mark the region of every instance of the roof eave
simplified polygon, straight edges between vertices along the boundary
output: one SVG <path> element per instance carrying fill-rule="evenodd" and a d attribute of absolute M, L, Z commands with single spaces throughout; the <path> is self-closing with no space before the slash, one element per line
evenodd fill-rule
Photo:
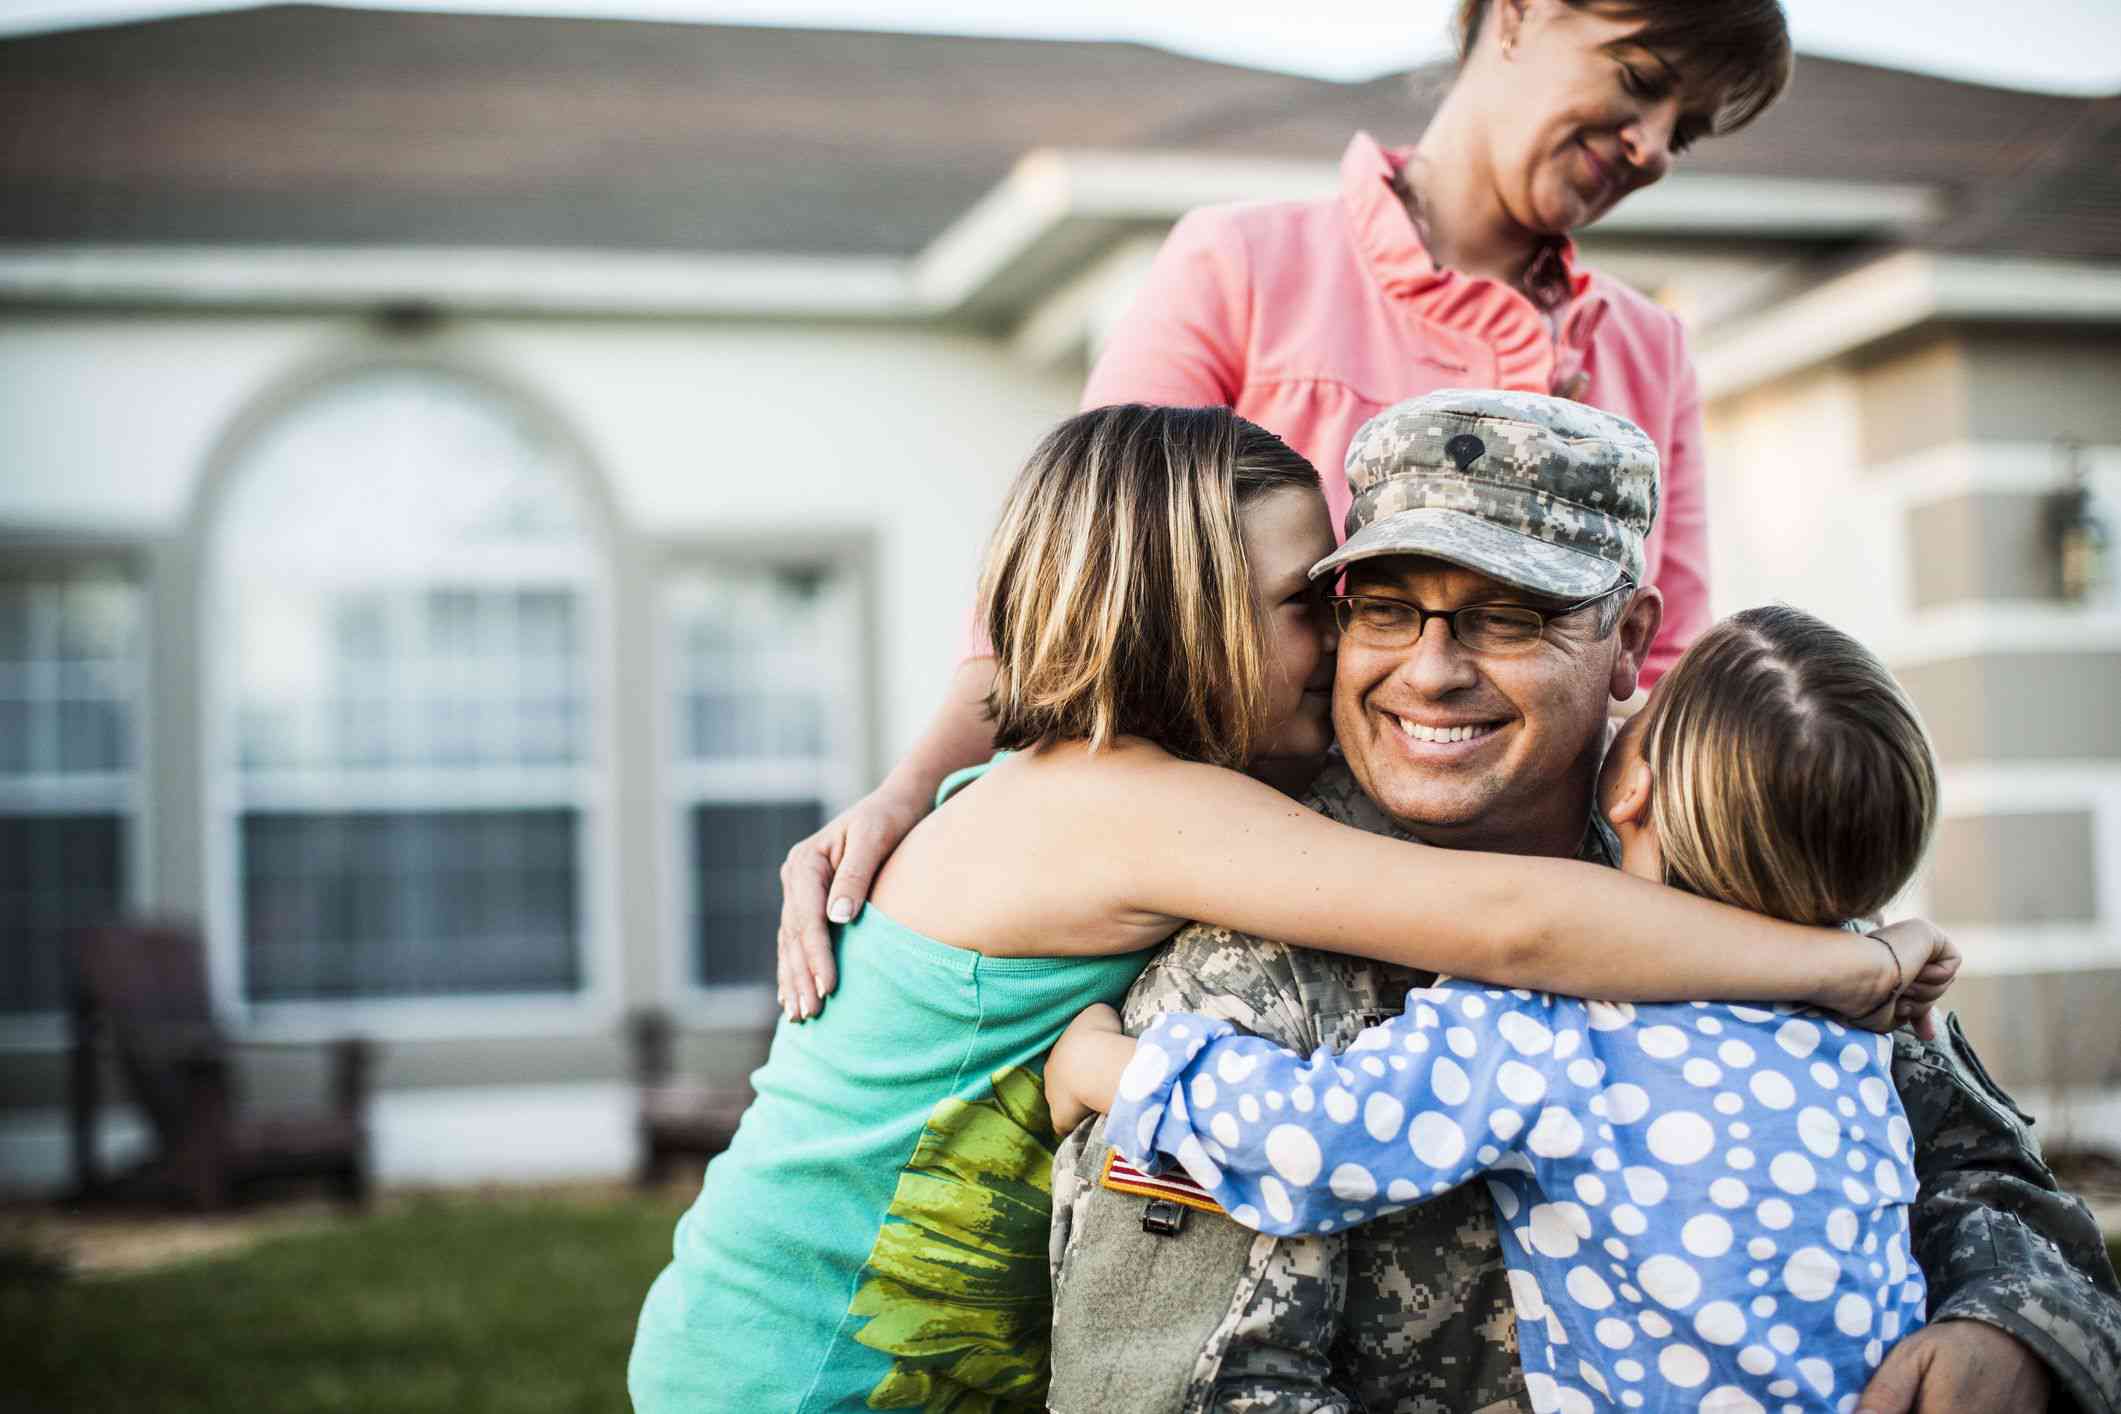
<path fill-rule="evenodd" d="M 1946 323 L 2121 324 L 2121 266 L 2104 263 L 1902 249 L 1890 253 L 1755 314 L 1731 322 L 1697 339 L 1694 357 L 1705 400 L 1725 398 L 1835 360 L 1928 325 Z"/>
<path fill-rule="evenodd" d="M 1186 152 L 1033 150 L 913 259 L 776 255 L 677 255 L 623 251 L 420 247 L 73 245 L 0 247 L 0 302 L 44 304 L 336 309 L 415 304 L 453 312 L 976 323 L 1005 330 L 1042 315 L 1052 325 L 1051 299 L 1096 269 L 1115 248 L 1162 229 L 1194 207 L 1243 201 L 1309 200 L 1337 190 L 1335 164 L 1218 157 Z M 1787 242 L 1888 237 L 1935 219 L 1942 197 L 1925 187 L 1682 174 L 1638 195 L 1594 229 L 1604 235 Z M 1069 340 L 1048 326 L 1039 342 L 1057 348 Z"/>

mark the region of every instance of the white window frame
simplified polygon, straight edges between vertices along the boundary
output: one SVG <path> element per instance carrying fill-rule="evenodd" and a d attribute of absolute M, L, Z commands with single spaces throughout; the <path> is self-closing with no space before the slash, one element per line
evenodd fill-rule
<path fill-rule="evenodd" d="M 216 1005 L 253 1039 L 310 1043 L 355 1032 L 384 1041 L 596 1034 L 607 1030 L 620 1012 L 621 944 L 613 809 L 618 761 L 613 699 L 616 674 L 615 530 L 583 447 L 532 395 L 451 359 L 386 356 L 342 361 L 250 422 L 251 433 L 228 459 L 238 477 L 257 434 L 344 382 L 374 372 L 417 371 L 459 383 L 502 406 L 566 450 L 573 466 L 560 470 L 580 508 L 591 564 L 586 578 L 570 572 L 566 586 L 577 593 L 583 658 L 586 757 L 572 766 L 252 772 L 248 784 L 240 761 L 238 672 L 229 581 L 220 548 L 226 505 L 217 506 L 202 535 L 198 621 L 202 660 L 201 743 L 206 928 L 211 989 Z M 335 811 L 372 809 L 414 812 L 564 804 L 576 809 L 576 932 L 581 982 L 571 993 L 522 992 L 450 996 L 255 1001 L 248 996 L 241 819 L 246 811 L 324 805 Z M 538 551 L 499 548 L 454 562 L 445 577 L 403 583 L 350 574 L 341 581 L 348 589 L 539 588 L 557 582 Z M 332 579 L 319 575 L 304 587 L 332 588 Z"/>
<path fill-rule="evenodd" d="M 775 1012 L 773 984 L 708 986 L 696 980 L 693 929 L 700 902 L 698 880 L 691 866 L 690 813 L 695 805 L 725 802 L 736 804 L 818 799 L 827 821 L 864 793 L 869 773 L 876 695 L 869 647 L 875 636 L 867 614 L 872 576 L 865 538 L 832 534 L 821 547 L 815 534 L 788 535 L 786 554 L 760 548 L 757 542 L 695 542 L 668 550 L 654 586 L 656 662 L 662 921 L 662 994 L 687 1023 L 701 1027 L 750 1028 Z M 818 573 L 827 599 L 826 757 L 820 766 L 801 759 L 695 763 L 682 757 L 686 729 L 681 717 L 682 629 L 676 600 L 689 576 L 775 572 Z"/>

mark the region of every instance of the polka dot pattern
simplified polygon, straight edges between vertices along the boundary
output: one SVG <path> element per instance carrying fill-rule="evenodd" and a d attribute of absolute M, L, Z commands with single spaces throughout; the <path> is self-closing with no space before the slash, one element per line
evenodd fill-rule
<path fill-rule="evenodd" d="M 1334 1231 L 1483 1175 L 1496 1204 L 1532 1407 L 1536 1410 L 1831 1410 L 1860 1390 L 1890 1342 L 1921 1326 L 1925 1287 L 1908 1254 L 1907 1201 L 1915 1191 L 1911 1134 L 1889 1081 L 1890 1046 L 1795 1007 L 1607 1004 L 1445 983 L 1410 993 L 1406 1014 L 1364 1032 L 1345 1054 L 1301 1058 L 1207 1018 L 1163 1017 L 1142 1037 L 1107 1128 L 1137 1164 L 1170 1154 L 1245 1224 L 1278 1233 Z"/>

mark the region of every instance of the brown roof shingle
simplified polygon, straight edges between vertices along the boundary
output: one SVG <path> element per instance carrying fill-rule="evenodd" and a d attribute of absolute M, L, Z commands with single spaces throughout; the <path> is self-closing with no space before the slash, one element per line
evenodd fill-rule
<path fill-rule="evenodd" d="M 1166 148 L 1331 161 L 1356 127 L 1402 142 L 1418 132 L 1441 87 L 1437 71 L 1347 85 L 1217 64 L 1134 45 L 276 6 L 0 40 L 0 243 L 430 244 L 904 256 L 922 248 L 1034 147 Z M 1833 60 L 1805 58 L 1790 95 L 1749 131 L 1702 145 L 1690 171 L 1939 184 L 1951 195 L 1951 214 L 1925 244 L 2121 259 L 2121 102 L 2009 91 Z"/>

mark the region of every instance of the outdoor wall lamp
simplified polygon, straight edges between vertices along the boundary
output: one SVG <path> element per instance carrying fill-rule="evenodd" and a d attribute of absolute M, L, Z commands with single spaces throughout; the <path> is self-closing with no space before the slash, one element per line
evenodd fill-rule
<path fill-rule="evenodd" d="M 2106 581 L 2111 543 L 2110 529 L 2097 504 L 2089 480 L 2087 460 L 2082 444 L 2066 441 L 2057 444 L 2066 484 L 2049 498 L 2049 527 L 2057 559 L 2062 597 L 2069 602 L 2086 603 Z"/>

